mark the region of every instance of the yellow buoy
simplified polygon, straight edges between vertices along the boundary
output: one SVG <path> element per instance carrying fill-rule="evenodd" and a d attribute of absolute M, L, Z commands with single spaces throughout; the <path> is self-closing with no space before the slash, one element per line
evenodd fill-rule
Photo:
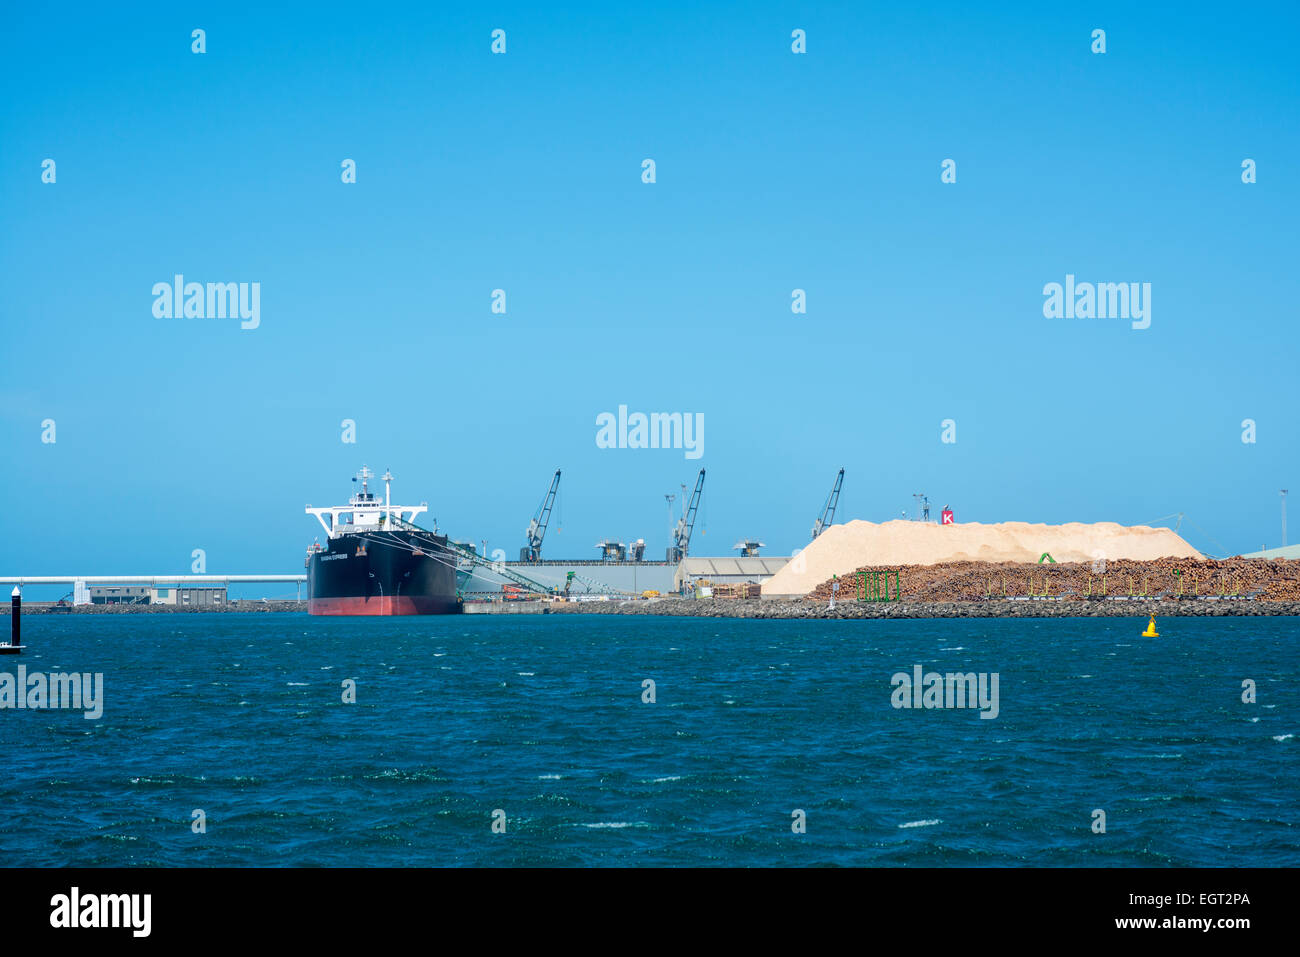
<path fill-rule="evenodd" d="M 1144 632 L 1142 632 L 1142 637 L 1160 637 L 1156 629 L 1155 616 L 1151 614 L 1148 626 Z"/>

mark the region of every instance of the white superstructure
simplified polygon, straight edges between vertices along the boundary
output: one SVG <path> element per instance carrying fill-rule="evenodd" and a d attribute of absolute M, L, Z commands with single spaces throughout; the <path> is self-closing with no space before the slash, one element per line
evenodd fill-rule
<path fill-rule="evenodd" d="M 306 513 L 316 516 L 330 539 L 349 533 L 390 529 L 414 521 L 415 516 L 427 511 L 427 504 L 423 503 L 417 506 L 395 506 L 391 504 L 391 482 L 394 478 L 388 470 L 382 478 L 385 483 L 385 497 L 381 502 L 368 488 L 368 479 L 374 475 L 365 465 L 353 480 L 362 482 L 360 491 L 353 495 L 345 506 L 315 508 L 309 505 L 305 509 Z"/>

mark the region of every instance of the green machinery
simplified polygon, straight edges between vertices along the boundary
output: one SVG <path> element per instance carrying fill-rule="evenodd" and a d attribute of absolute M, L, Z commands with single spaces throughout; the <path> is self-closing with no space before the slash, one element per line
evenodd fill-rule
<path fill-rule="evenodd" d="M 901 601 L 900 569 L 889 571 L 858 572 L 858 600 L 878 602 L 891 601 Z M 892 575 L 892 595 L 890 587 Z"/>

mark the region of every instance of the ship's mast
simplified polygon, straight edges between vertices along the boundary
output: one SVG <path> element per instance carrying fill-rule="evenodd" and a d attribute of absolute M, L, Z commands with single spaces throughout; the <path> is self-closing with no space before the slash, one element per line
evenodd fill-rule
<path fill-rule="evenodd" d="M 391 527 L 391 499 L 390 488 L 393 477 L 390 470 L 387 468 L 383 479 L 385 483 L 385 524 Z"/>

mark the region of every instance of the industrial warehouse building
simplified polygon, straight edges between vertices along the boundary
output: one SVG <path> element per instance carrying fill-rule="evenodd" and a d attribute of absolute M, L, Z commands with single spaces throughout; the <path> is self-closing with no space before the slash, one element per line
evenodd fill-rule
<path fill-rule="evenodd" d="M 153 603 L 159 604 L 198 607 L 208 607 L 225 605 L 228 599 L 225 586 L 189 586 L 171 588 L 161 587 L 153 588 Z"/>
<path fill-rule="evenodd" d="M 156 604 L 195 607 L 212 607 L 225 605 L 227 600 L 226 588 L 222 586 L 164 587 L 143 585 L 95 585 L 88 588 L 88 598 L 90 604 Z M 82 596 L 78 594 L 74 604 L 83 604 Z"/>
<path fill-rule="evenodd" d="M 765 557 L 761 556 L 743 557 L 687 557 L 678 564 L 674 579 L 674 590 L 680 592 L 684 586 L 700 581 L 707 581 L 712 585 L 724 585 L 748 583 L 762 584 L 774 575 L 790 561 L 789 557 Z"/>
<path fill-rule="evenodd" d="M 151 594 L 153 590 L 148 586 L 121 586 L 92 586 L 89 590 L 89 601 L 93 604 L 151 604 Z"/>
<path fill-rule="evenodd" d="M 1300 545 L 1291 545 L 1266 549 L 1259 551 L 1244 554 L 1240 557 L 1247 558 L 1285 559 L 1294 560 L 1300 559 Z"/>

